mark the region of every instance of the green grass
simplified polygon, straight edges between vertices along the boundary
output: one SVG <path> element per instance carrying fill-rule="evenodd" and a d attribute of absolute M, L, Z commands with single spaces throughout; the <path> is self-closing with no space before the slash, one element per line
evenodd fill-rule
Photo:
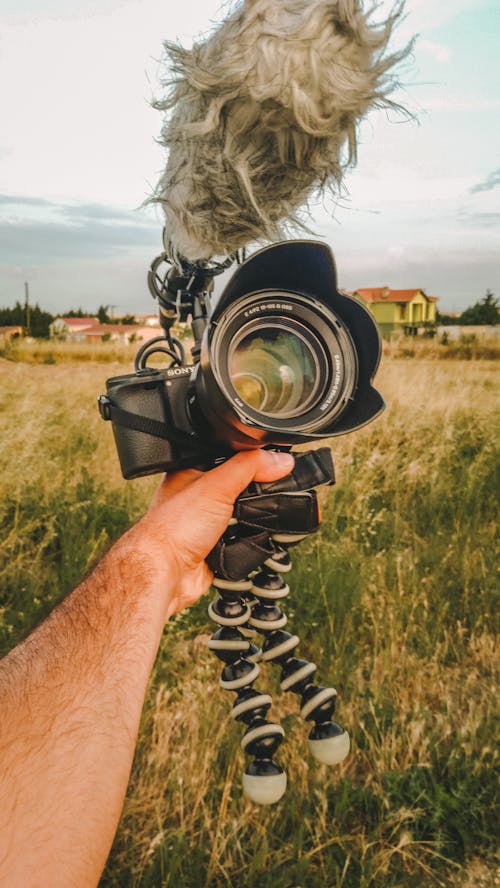
<path fill-rule="evenodd" d="M 319 680 L 339 690 L 337 720 L 350 730 L 354 748 L 345 763 L 334 770 L 315 765 L 307 752 L 307 729 L 298 717 L 296 697 L 277 694 L 278 672 L 264 669 L 257 685 L 275 693 L 272 715 L 280 719 L 288 734 L 279 756 L 288 771 L 289 785 L 284 801 L 270 809 L 256 809 L 242 795 L 240 783 L 244 757 L 239 748 L 241 729 L 228 717 L 233 696 L 218 690 L 219 662 L 205 650 L 210 633 L 205 600 L 167 626 L 145 706 L 139 745 L 121 825 L 101 886 L 130 886 L 240 886 L 244 888 L 412 888 L 461 885 L 472 861 L 481 860 L 492 880 L 498 849 L 498 586 L 498 407 L 496 401 L 498 363 L 386 359 L 379 380 L 389 406 L 383 418 L 358 433 L 332 442 L 338 478 L 337 486 L 323 495 L 323 528 L 294 551 L 287 612 L 291 629 L 301 636 L 300 654 L 317 663 Z M 150 478 L 127 484 L 119 476 L 109 427 L 98 419 L 94 397 L 103 389 L 105 368 L 92 363 L 78 368 L 78 387 L 66 366 L 3 363 L 0 409 L 4 446 L 1 453 L 0 643 L 6 651 L 79 579 L 98 556 L 141 512 L 156 481 Z M 123 368 L 109 367 L 109 376 Z"/>

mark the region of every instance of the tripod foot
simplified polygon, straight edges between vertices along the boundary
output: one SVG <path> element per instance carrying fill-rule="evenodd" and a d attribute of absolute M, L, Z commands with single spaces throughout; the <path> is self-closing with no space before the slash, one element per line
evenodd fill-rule
<path fill-rule="evenodd" d="M 287 776 L 283 769 L 270 759 L 258 759 L 248 765 L 243 775 L 243 789 L 248 798 L 256 804 L 269 805 L 277 803 L 283 796 L 286 790 L 287 782 Z"/>
<path fill-rule="evenodd" d="M 311 753 L 316 760 L 322 764 L 331 765 L 337 764 L 343 761 L 349 753 L 350 747 L 350 738 L 348 732 L 335 722 L 325 722 L 314 725 L 309 738 L 309 746 Z"/>

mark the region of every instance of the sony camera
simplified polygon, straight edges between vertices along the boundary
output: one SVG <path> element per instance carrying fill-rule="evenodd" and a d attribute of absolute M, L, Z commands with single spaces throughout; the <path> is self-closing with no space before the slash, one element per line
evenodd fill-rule
<path fill-rule="evenodd" d="M 240 264 L 210 312 L 205 284 L 196 293 L 188 286 L 190 277 L 175 267 L 167 285 L 171 299 L 159 303 L 162 323 L 169 314 L 164 305 L 190 307 L 195 337 L 193 363 L 186 365 L 178 357 L 167 370 L 141 365 L 136 372 L 107 379 L 107 393 L 98 400 L 102 418 L 111 420 L 123 476 L 129 478 L 189 467 L 208 468 L 237 451 L 259 447 L 284 448 L 352 431 L 372 420 L 384 407 L 383 399 L 372 385 L 382 346 L 374 319 L 362 303 L 337 291 L 335 263 L 330 248 L 317 241 L 286 241 L 262 249 Z"/>

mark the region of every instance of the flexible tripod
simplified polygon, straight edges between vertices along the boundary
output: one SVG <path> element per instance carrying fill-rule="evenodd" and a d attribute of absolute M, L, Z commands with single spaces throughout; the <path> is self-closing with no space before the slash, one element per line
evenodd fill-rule
<path fill-rule="evenodd" d="M 283 630 L 288 619 L 279 605 L 290 592 L 284 576 L 292 567 L 288 550 L 320 526 L 316 486 L 334 483 L 333 465 L 329 448 L 296 455 L 296 465 L 291 475 L 270 484 L 253 483 L 237 500 L 233 518 L 227 530 L 207 560 L 214 573 L 213 584 L 219 595 L 209 606 L 209 616 L 220 626 L 207 645 L 224 664 L 220 681 L 221 688 L 237 693 L 231 716 L 247 726 L 241 744 L 244 752 L 254 757 L 244 771 L 243 787 L 250 800 L 260 804 L 274 804 L 284 795 L 287 779 L 283 768 L 272 758 L 284 738 L 284 728 L 265 719 L 273 700 L 270 695 L 259 692 L 253 685 L 260 673 L 259 661 L 274 663 L 281 667 L 281 689 L 300 695 L 301 716 L 314 723 L 309 738 L 309 746 L 314 759 L 329 765 L 341 762 L 349 752 L 349 734 L 332 720 L 337 693 L 334 688 L 315 685 L 312 680 L 317 665 L 294 656 L 300 638 Z M 265 637 L 261 650 L 251 640 L 258 632 Z"/>

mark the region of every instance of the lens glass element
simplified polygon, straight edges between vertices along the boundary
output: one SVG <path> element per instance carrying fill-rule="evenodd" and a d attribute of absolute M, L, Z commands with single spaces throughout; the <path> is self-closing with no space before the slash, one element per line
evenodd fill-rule
<path fill-rule="evenodd" d="M 318 357 L 325 351 L 316 337 L 312 343 L 309 331 L 300 324 L 283 321 L 279 324 L 267 321 L 266 326 L 250 324 L 250 329 L 240 331 L 231 344 L 228 357 L 228 367 L 230 379 L 238 395 L 246 405 L 258 412 L 283 419 L 304 413 L 321 394 L 325 383 L 320 378 Z"/>

